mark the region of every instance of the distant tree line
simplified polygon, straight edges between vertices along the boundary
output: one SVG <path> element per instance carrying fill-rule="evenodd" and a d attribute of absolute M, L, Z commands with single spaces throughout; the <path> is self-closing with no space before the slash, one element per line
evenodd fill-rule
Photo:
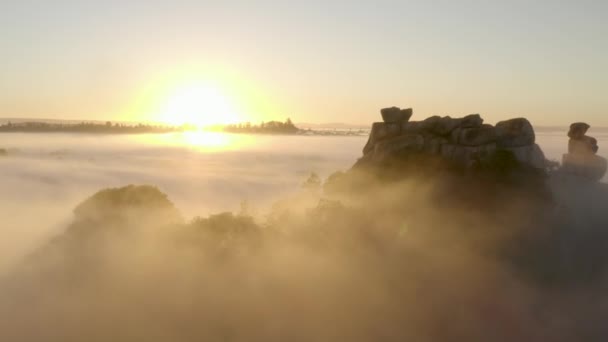
<path fill-rule="evenodd" d="M 135 124 L 131 125 L 119 123 L 113 123 L 108 121 L 104 123 L 83 122 L 74 124 L 62 123 L 32 122 L 27 122 L 13 123 L 9 122 L 0 126 L 0 132 L 14 132 L 41 133 L 58 132 L 81 133 L 98 133 L 115 134 L 122 133 L 126 134 L 149 133 L 160 133 L 177 132 L 187 130 L 188 126 L 181 126 L 177 127 L 171 126 L 141 124 Z"/>
<path fill-rule="evenodd" d="M 191 125 L 171 126 L 164 125 L 136 124 L 113 123 L 109 121 L 104 123 L 98 122 L 62 123 L 53 123 L 36 121 L 15 123 L 9 122 L 0 126 L 0 133 L 9 132 L 42 133 L 62 132 L 73 133 L 88 133 L 121 134 L 160 133 L 180 132 L 193 130 L 197 127 Z M 233 133 L 286 134 L 295 134 L 300 131 L 289 118 L 285 122 L 275 121 L 263 122 L 256 125 L 249 122 L 211 127 L 207 129 L 218 130 Z"/>
<path fill-rule="evenodd" d="M 224 131 L 234 133 L 250 133 L 273 134 L 294 134 L 300 131 L 293 123 L 289 118 L 284 122 L 276 121 L 262 122 L 257 125 L 253 125 L 249 122 L 245 123 L 232 124 L 224 126 L 223 129 Z"/>

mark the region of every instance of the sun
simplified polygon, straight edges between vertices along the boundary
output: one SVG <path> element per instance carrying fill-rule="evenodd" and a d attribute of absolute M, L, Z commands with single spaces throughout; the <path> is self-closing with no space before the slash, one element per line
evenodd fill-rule
<path fill-rule="evenodd" d="M 191 124 L 201 127 L 224 124 L 229 124 L 239 122 L 240 118 L 236 107 L 234 101 L 216 86 L 204 83 L 191 83 L 178 86 L 174 89 L 169 91 L 164 101 L 162 102 L 158 117 L 160 121 L 175 125 Z"/>

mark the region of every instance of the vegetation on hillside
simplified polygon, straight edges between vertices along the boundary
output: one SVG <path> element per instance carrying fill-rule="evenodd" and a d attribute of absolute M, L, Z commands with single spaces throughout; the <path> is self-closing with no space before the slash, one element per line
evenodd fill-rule
<path fill-rule="evenodd" d="M 277 202 L 267 215 L 253 217 L 245 208 L 239 213 L 225 213 L 185 220 L 162 191 L 147 185 L 103 190 L 80 204 L 74 212 L 74 220 L 64 233 L 33 255 L 20 271 L 2 285 L 0 311 L 2 336 L 28 336 L 32 340 L 71 340 L 84 335 L 109 339 L 182 340 L 387 340 L 548 341 L 601 340 L 608 332 L 603 322 L 607 300 L 603 291 L 608 263 L 607 238 L 600 220 L 583 228 L 577 226 L 580 213 L 556 213 L 545 183 L 493 175 L 496 168 L 517 167 L 509 155 L 496 155 L 496 159 L 467 174 L 432 160 L 408 160 L 409 168 L 395 165 L 378 170 L 357 169 L 333 175 L 324 181 L 314 173 L 303 183 L 302 190 Z M 19 322 L 50 329 L 20 329 Z"/>

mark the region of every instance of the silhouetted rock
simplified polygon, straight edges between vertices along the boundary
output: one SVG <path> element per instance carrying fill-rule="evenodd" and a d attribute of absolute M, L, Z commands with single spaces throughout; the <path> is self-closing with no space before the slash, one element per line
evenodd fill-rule
<path fill-rule="evenodd" d="M 441 136 L 436 136 L 428 135 L 424 137 L 424 140 L 425 138 L 423 151 L 428 154 L 434 155 L 438 155 L 441 153 L 441 149 L 443 145 L 445 145 L 449 143 L 448 139 Z"/>
<path fill-rule="evenodd" d="M 368 142 L 364 148 L 364 157 L 357 162 L 357 166 L 368 164 L 382 164 L 397 159 L 405 160 L 412 155 L 416 155 L 438 157 L 455 164 L 468 168 L 482 165 L 488 166 L 497 152 L 512 154 L 511 160 L 528 168 L 544 170 L 546 165 L 545 157 L 539 146 L 535 144 L 535 132 L 529 121 L 523 118 L 512 119 L 500 122 L 496 127 L 486 124 L 479 114 L 472 114 L 462 118 L 457 118 L 434 116 L 427 118 L 422 121 L 402 121 L 398 123 L 386 121 L 398 120 L 398 107 L 392 107 L 381 110 L 385 121 L 373 124 Z"/>
<path fill-rule="evenodd" d="M 488 144 L 496 142 L 497 137 L 496 130 L 493 126 L 489 125 L 485 125 L 475 128 L 459 128 L 455 130 L 452 134 L 451 139 L 453 143 L 466 146 L 479 146 Z"/>
<path fill-rule="evenodd" d="M 452 131 L 461 126 L 463 119 L 454 119 L 448 116 L 445 116 L 434 121 L 433 125 L 429 129 L 430 132 L 441 136 L 445 136 L 449 135 Z"/>
<path fill-rule="evenodd" d="M 499 147 L 516 147 L 529 146 L 535 144 L 535 132 L 530 122 L 524 118 L 517 118 L 499 122 L 496 125 L 496 129 Z"/>
<path fill-rule="evenodd" d="M 571 124 L 570 129 L 568 133 L 568 137 L 572 139 L 581 139 L 586 133 L 589 129 L 590 127 L 591 126 L 586 123 L 578 122 L 579 123 L 575 123 Z"/>
<path fill-rule="evenodd" d="M 369 139 L 363 150 L 363 153 L 366 154 L 372 151 L 375 144 L 385 139 L 399 135 L 401 132 L 401 124 L 397 123 L 377 122 L 372 125 Z"/>
<path fill-rule="evenodd" d="M 497 148 L 495 142 L 490 144 L 475 146 L 469 146 L 450 144 L 444 144 L 441 148 L 441 156 L 447 160 L 466 167 L 473 167 L 477 163 L 482 162 L 490 157 L 495 153 Z"/>
<path fill-rule="evenodd" d="M 381 114 L 384 122 L 389 123 L 398 123 L 409 120 L 413 114 L 413 110 L 411 108 L 407 109 L 401 109 L 397 107 L 390 107 L 381 109 Z"/>
<path fill-rule="evenodd" d="M 587 124 L 578 122 L 571 125 L 568 134 L 570 138 L 568 145 L 568 153 L 563 155 L 561 171 L 595 181 L 600 181 L 606 173 L 607 169 L 607 163 L 606 159 L 596 155 L 599 149 L 596 138 L 585 135 L 591 126 Z"/>
<path fill-rule="evenodd" d="M 484 121 L 479 114 L 472 114 L 465 116 L 461 121 L 460 127 L 465 128 L 471 128 L 478 127 L 482 126 Z"/>
<path fill-rule="evenodd" d="M 598 152 L 599 148 L 597 143 L 597 139 L 588 136 L 584 136 L 579 139 L 570 139 L 568 149 L 568 153 L 575 154 L 595 154 Z"/>
<path fill-rule="evenodd" d="M 402 122 L 401 125 L 401 130 L 402 134 L 422 134 L 424 130 L 424 126 L 423 122 L 415 121 L 410 121 L 406 122 Z"/>
<path fill-rule="evenodd" d="M 516 160 L 523 164 L 531 166 L 538 169 L 543 169 L 546 165 L 546 159 L 544 154 L 541 148 L 536 144 L 531 145 L 515 147 L 505 147 L 501 149 L 508 151 L 512 153 Z"/>
<path fill-rule="evenodd" d="M 431 132 L 439 125 L 441 121 L 441 117 L 439 116 L 432 116 L 427 118 L 421 122 L 421 127 L 424 131 Z"/>
<path fill-rule="evenodd" d="M 373 160 L 376 161 L 381 162 L 390 158 L 396 158 L 406 156 L 409 154 L 422 152 L 425 146 L 425 141 L 422 135 L 403 135 L 401 136 L 391 138 L 376 144 L 374 151 Z"/>

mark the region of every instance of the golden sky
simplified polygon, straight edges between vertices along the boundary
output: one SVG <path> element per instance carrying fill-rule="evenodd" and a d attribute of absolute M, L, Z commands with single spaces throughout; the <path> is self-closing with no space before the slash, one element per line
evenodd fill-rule
<path fill-rule="evenodd" d="M 0 71 L 0 117 L 14 117 L 113 120 L 160 120 L 176 123 L 188 121 L 207 123 L 291 118 L 296 122 L 339 122 L 367 124 L 379 118 L 379 108 L 392 105 L 414 107 L 416 117 L 480 113 L 491 123 L 506 117 L 525 116 L 538 125 L 562 125 L 581 120 L 608 127 L 608 20 L 608 1 L 354 1 L 64 1 L 6 1 L 0 4 Z"/>

